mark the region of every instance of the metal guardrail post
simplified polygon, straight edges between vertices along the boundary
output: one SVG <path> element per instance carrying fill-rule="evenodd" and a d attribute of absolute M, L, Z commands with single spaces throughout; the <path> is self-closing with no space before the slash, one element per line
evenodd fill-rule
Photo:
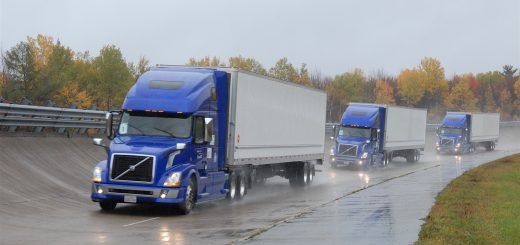
<path fill-rule="evenodd" d="M 48 107 L 54 107 L 55 105 L 55 103 L 53 101 L 49 100 L 48 100 L 45 106 Z M 42 131 L 44 127 L 40 127 L 42 126 L 38 127 L 35 127 L 33 131 L 34 132 L 38 133 Z M 49 118 L 47 117 L 39 117 L 42 118 Z"/>

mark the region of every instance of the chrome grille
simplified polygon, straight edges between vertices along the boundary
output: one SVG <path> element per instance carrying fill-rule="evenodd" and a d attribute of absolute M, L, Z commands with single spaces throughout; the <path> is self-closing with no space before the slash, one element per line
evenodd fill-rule
<path fill-rule="evenodd" d="M 136 155 L 132 155 L 114 154 L 112 159 L 111 168 L 111 172 L 110 179 L 114 181 L 146 182 L 149 183 L 153 182 L 154 172 L 154 156 Z"/>
<path fill-rule="evenodd" d="M 441 145 L 452 145 L 454 144 L 454 140 L 452 139 L 442 139 L 441 141 Z"/>
<path fill-rule="evenodd" d="M 356 157 L 357 155 L 358 147 L 357 145 L 341 144 L 339 147 L 338 151 L 339 155 L 347 156 L 351 156 Z"/>

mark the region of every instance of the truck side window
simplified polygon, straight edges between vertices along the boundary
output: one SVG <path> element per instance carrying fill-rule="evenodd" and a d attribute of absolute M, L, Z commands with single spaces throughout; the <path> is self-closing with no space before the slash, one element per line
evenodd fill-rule
<path fill-rule="evenodd" d="M 204 117 L 198 116 L 196 118 L 195 116 L 194 129 L 194 143 L 199 144 L 205 143 L 204 142 L 204 125 L 205 125 L 204 121 Z"/>

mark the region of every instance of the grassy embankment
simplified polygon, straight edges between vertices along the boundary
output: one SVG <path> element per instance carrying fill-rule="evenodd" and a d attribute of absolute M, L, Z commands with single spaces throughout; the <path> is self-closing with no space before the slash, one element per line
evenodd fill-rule
<path fill-rule="evenodd" d="M 520 244 L 520 155 L 514 155 L 485 164 L 469 171 L 453 181 L 437 196 L 437 200 L 420 232 L 417 244 Z"/>

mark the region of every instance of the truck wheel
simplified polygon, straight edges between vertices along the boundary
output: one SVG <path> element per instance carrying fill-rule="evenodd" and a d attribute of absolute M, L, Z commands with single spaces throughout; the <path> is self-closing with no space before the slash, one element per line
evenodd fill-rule
<path fill-rule="evenodd" d="M 384 152 L 383 159 L 383 166 L 388 166 L 391 160 L 390 155 L 391 154 L 385 153 Z"/>
<path fill-rule="evenodd" d="M 109 211 L 114 210 L 117 204 L 118 203 L 113 201 L 107 200 L 102 200 L 104 201 L 100 201 L 99 204 L 102 210 Z"/>
<path fill-rule="evenodd" d="M 496 146 L 494 142 L 491 142 L 491 151 L 493 151 L 494 150 Z"/>
<path fill-rule="evenodd" d="M 419 162 L 420 158 L 420 151 L 419 150 L 415 150 L 414 161 L 415 162 Z"/>
<path fill-rule="evenodd" d="M 193 178 L 192 180 L 191 178 L 190 183 L 186 189 L 186 193 L 185 195 L 184 202 L 183 203 L 179 205 L 179 210 L 182 214 L 186 215 L 190 213 L 195 206 L 196 200 L 196 194 L 197 192 Z"/>
<path fill-rule="evenodd" d="M 247 187 L 246 178 L 244 174 L 239 174 L 238 177 L 237 190 L 237 194 L 236 198 L 239 199 L 243 199 L 247 193 Z"/>
<path fill-rule="evenodd" d="M 227 199 L 232 200 L 233 200 L 236 198 L 237 192 L 237 175 L 235 172 L 231 172 L 229 176 L 228 183 L 228 188 Z"/>
<path fill-rule="evenodd" d="M 307 165 L 303 162 L 299 164 L 298 164 L 292 168 L 289 168 L 292 170 L 292 174 L 290 175 L 289 182 L 292 188 L 293 187 L 301 187 L 305 186 L 305 178 L 307 175 L 305 169 L 306 171 L 305 165 Z"/>
<path fill-rule="evenodd" d="M 307 162 L 304 164 L 307 166 L 306 169 L 306 180 L 305 184 L 308 185 L 310 185 L 312 183 L 314 176 L 314 172 L 313 167 L 314 169 L 314 164 Z"/>

